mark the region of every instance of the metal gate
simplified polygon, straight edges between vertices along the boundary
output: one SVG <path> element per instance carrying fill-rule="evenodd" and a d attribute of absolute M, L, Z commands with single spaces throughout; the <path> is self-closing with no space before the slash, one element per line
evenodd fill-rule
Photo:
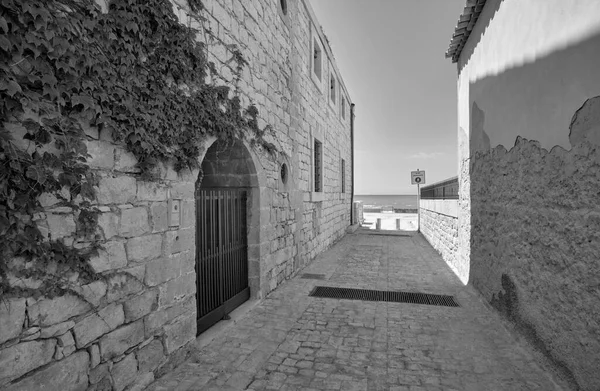
<path fill-rule="evenodd" d="M 197 327 L 199 335 L 249 298 L 246 214 L 246 191 L 241 189 L 200 189 L 196 191 L 197 229 L 196 271 L 197 275 Z"/>

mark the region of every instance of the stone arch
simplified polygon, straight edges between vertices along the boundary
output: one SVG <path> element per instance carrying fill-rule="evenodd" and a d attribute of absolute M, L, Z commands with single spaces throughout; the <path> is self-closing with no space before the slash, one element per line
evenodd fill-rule
<path fill-rule="evenodd" d="M 264 174 L 258 168 L 260 163 L 258 158 L 244 141 L 237 139 L 219 139 L 212 137 L 205 141 L 204 154 L 200 156 L 200 169 L 198 173 L 196 185 L 196 189 L 215 188 L 242 188 L 247 190 L 247 208 L 246 212 L 247 220 L 248 258 L 248 282 L 250 289 L 251 299 L 257 299 L 262 297 L 260 286 L 261 232 L 261 213 L 261 190 L 264 186 Z"/>

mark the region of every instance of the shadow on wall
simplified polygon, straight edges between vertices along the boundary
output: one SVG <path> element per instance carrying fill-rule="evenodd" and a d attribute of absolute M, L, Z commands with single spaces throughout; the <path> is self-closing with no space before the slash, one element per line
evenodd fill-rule
<path fill-rule="evenodd" d="M 519 331 L 553 362 L 558 374 L 575 388 L 585 390 L 600 390 L 600 305 L 600 268 L 598 262 L 600 251 L 600 80 L 596 71 L 600 68 L 600 52 L 590 53 L 591 44 L 600 47 L 600 36 L 527 65 L 478 81 L 470 86 L 471 111 L 470 168 L 471 204 L 470 281 L 490 303 L 514 323 Z M 563 122 L 567 124 L 561 131 L 569 144 L 570 150 L 554 144 L 550 150 L 544 148 L 559 130 L 546 128 L 545 110 L 565 112 L 565 107 L 575 107 Z M 499 133 L 518 134 L 514 146 L 509 150 L 496 141 L 503 139 Z M 521 135 L 542 135 L 536 140 L 528 140 Z M 515 99 L 529 104 L 512 104 Z M 506 118 L 502 124 L 494 118 Z"/>

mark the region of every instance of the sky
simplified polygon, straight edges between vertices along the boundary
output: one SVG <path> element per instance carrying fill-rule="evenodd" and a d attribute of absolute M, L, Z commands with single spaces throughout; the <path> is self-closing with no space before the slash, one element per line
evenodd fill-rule
<path fill-rule="evenodd" d="M 416 185 L 411 185 L 410 171 L 425 170 L 426 183 L 431 184 L 457 175 L 457 67 L 444 55 L 466 0 L 310 0 L 313 9 L 329 40 L 338 67 L 356 110 L 355 131 L 355 194 L 417 194 Z"/>

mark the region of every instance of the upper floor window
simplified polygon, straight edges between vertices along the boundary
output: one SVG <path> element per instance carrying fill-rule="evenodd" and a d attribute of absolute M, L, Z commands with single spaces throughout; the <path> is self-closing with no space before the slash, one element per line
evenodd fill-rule
<path fill-rule="evenodd" d="M 336 102 L 336 91 L 337 85 L 335 77 L 333 73 L 333 71 L 330 80 L 330 98 L 331 102 L 335 104 Z"/>
<path fill-rule="evenodd" d="M 317 38 L 313 38 L 313 58 L 312 67 L 314 75 L 319 79 L 317 80 L 321 80 L 322 70 L 322 50 L 318 42 Z"/>
<path fill-rule="evenodd" d="M 341 115 L 342 119 L 345 119 L 346 117 L 346 113 L 345 115 L 346 109 L 346 100 L 344 96 L 342 96 L 341 99 Z"/>

